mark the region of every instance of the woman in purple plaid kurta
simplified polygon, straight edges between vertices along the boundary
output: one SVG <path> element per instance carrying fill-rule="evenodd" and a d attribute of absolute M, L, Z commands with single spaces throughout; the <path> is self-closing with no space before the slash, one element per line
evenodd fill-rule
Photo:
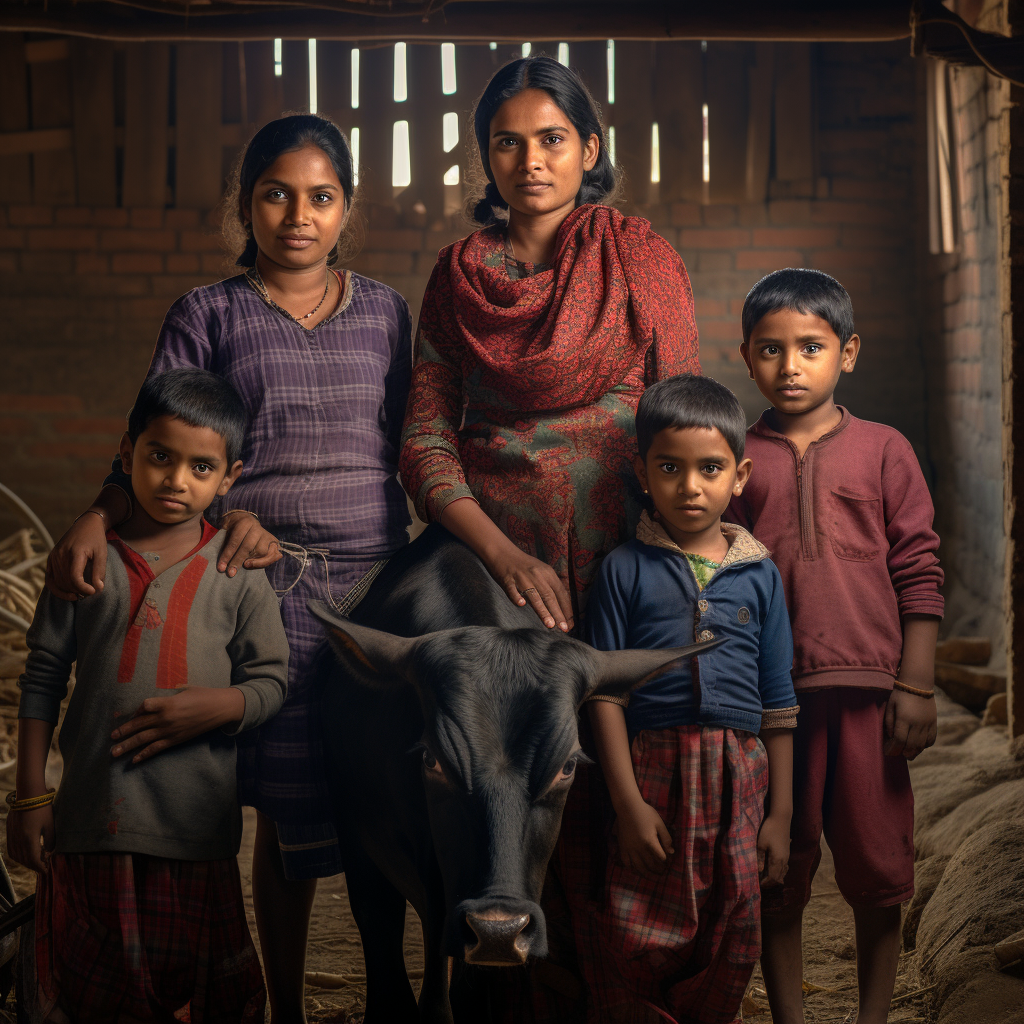
<path fill-rule="evenodd" d="M 322 628 L 306 609 L 309 600 L 339 603 L 360 577 L 407 542 L 408 509 L 404 493 L 396 478 L 398 446 L 411 373 L 410 315 L 406 301 L 390 287 L 348 271 L 339 274 L 343 295 L 336 312 L 309 331 L 260 293 L 253 270 L 225 281 L 193 290 L 173 304 L 164 322 L 149 371 L 150 375 L 183 365 L 205 367 L 225 377 L 242 396 L 252 420 L 242 456 L 244 468 L 226 507 L 211 506 L 211 522 L 230 507 L 251 510 L 281 543 L 286 556 L 266 571 L 282 598 L 281 611 L 290 647 L 288 697 L 279 715 L 238 741 L 239 797 L 276 823 L 287 875 L 296 879 L 328 876 L 343 870 L 327 791 L 318 718 L 314 712 L 316 655 L 323 642 Z"/>

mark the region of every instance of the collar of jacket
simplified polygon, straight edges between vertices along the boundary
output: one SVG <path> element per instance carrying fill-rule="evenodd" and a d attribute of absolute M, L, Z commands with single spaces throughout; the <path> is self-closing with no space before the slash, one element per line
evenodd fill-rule
<path fill-rule="evenodd" d="M 740 563 L 758 561 L 768 558 L 771 552 L 741 526 L 724 522 L 721 525 L 722 532 L 730 542 L 729 550 L 719 569 Z M 662 525 L 651 518 L 647 511 L 643 511 L 641 516 L 636 535 L 638 541 L 648 545 L 661 548 L 682 555 L 687 554 L 669 536 Z"/>
<path fill-rule="evenodd" d="M 766 421 L 766 417 L 771 410 L 766 410 L 749 429 L 750 432 L 760 436 L 782 442 L 795 450 L 796 446 L 792 440 L 785 435 L 771 428 Z M 811 443 L 811 445 L 819 445 L 832 439 L 847 427 L 853 419 L 847 408 L 837 404 L 836 408 L 840 411 L 841 417 L 839 423 L 824 434 Z"/>

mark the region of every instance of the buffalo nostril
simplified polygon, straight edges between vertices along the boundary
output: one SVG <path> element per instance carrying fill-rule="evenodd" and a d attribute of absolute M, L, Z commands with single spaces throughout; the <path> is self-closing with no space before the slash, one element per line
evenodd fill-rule
<path fill-rule="evenodd" d="M 518 965 L 525 962 L 530 948 L 530 939 L 526 931 L 531 922 L 530 914 L 512 915 L 493 910 L 480 913 L 467 912 L 465 920 L 476 939 L 475 945 L 466 944 L 464 955 L 467 963 L 498 966 Z"/>

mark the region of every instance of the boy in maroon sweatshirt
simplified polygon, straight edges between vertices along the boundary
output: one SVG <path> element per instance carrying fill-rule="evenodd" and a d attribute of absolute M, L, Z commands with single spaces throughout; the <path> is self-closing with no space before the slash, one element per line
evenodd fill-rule
<path fill-rule="evenodd" d="M 848 293 L 834 278 L 814 270 L 786 269 L 769 274 L 750 290 L 743 307 L 741 353 L 758 388 L 773 406 L 748 430 L 747 452 L 756 467 L 741 497 L 733 499 L 727 517 L 747 528 L 769 550 L 782 576 L 795 648 L 793 680 L 802 710 L 794 737 L 794 809 L 789 870 L 782 888 L 762 894 L 763 973 L 775 1024 L 803 1024 L 801 921 L 818 861 L 822 831 L 834 856 L 838 888 L 854 910 L 859 984 L 858 1024 L 884 1024 L 899 963 L 901 904 L 912 896 L 914 883 L 913 800 L 907 762 L 935 741 L 934 654 L 943 603 L 931 498 L 910 443 L 893 428 L 855 418 L 832 400 L 841 373 L 853 372 L 860 346 Z"/>

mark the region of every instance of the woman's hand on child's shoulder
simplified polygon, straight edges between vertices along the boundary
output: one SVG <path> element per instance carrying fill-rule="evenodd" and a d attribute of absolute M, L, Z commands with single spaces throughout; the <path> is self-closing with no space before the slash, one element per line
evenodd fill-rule
<path fill-rule="evenodd" d="M 59 540 L 48 556 L 45 573 L 45 584 L 53 595 L 63 600 L 74 601 L 81 597 L 91 596 L 103 590 L 107 555 L 106 524 L 101 516 L 93 512 L 82 514 Z"/>
<path fill-rule="evenodd" d="M 115 742 L 111 750 L 112 756 L 119 757 L 136 750 L 132 763 L 140 763 L 171 747 L 178 745 L 210 731 L 242 720 L 245 710 L 245 697 L 241 690 L 229 686 L 220 688 L 186 687 L 169 696 L 146 698 L 130 720 L 112 732 L 111 737 Z"/>
<path fill-rule="evenodd" d="M 791 815 L 775 815 L 769 814 L 765 818 L 759 831 L 757 845 L 759 875 L 762 885 L 773 886 L 782 885 L 788 869 L 790 846 Z"/>
<path fill-rule="evenodd" d="M 624 866 L 647 878 L 656 878 L 667 870 L 669 858 L 675 853 L 670 833 L 658 811 L 641 799 L 632 804 L 617 813 L 615 827 L 619 848 L 619 856 Z"/>
<path fill-rule="evenodd" d="M 10 858 L 23 866 L 40 873 L 45 873 L 48 869 L 48 857 L 55 844 L 53 808 L 51 804 L 34 810 L 12 811 L 7 816 L 7 847 Z"/>
<path fill-rule="evenodd" d="M 236 509 L 222 517 L 221 526 L 227 533 L 217 564 L 217 570 L 233 577 L 239 568 L 254 569 L 266 568 L 278 561 L 282 557 L 276 537 L 264 528 L 253 514 Z"/>

